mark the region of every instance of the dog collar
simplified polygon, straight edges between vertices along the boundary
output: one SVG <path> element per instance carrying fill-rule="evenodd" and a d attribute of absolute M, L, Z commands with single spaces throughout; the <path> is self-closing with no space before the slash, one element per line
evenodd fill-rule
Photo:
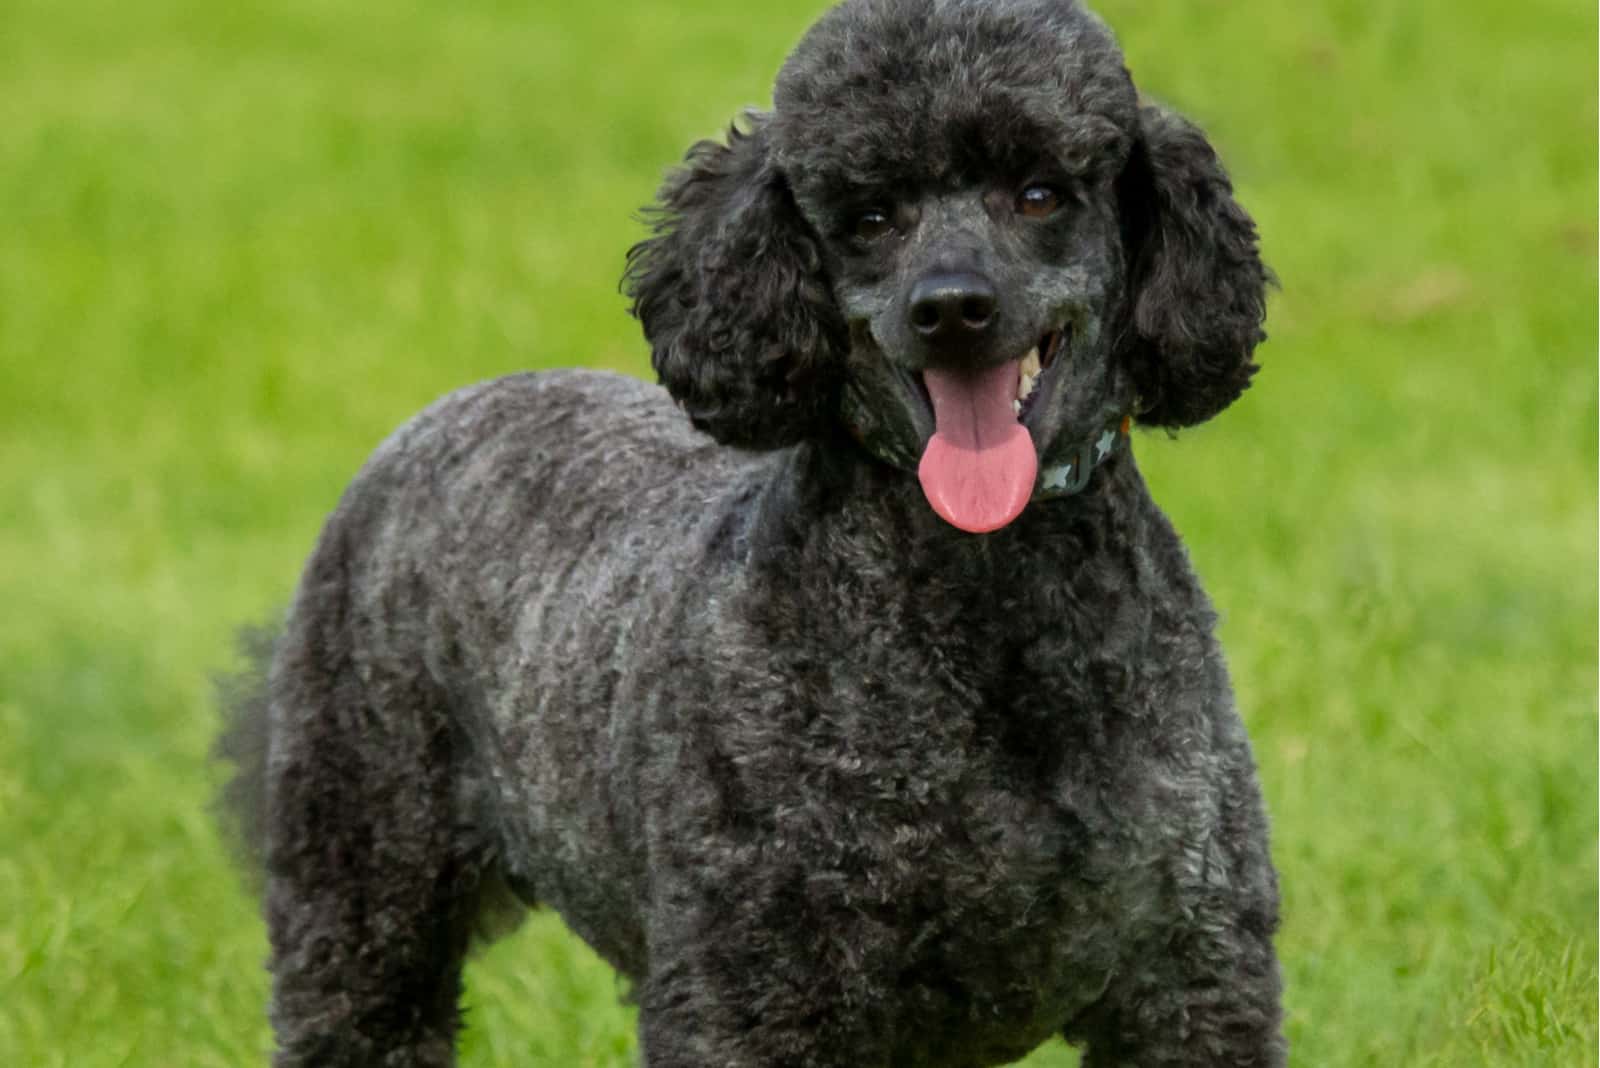
<path fill-rule="evenodd" d="M 1100 428 L 1094 436 L 1065 452 L 1062 461 L 1041 466 L 1038 484 L 1031 498 L 1033 502 L 1075 495 L 1086 487 L 1095 469 L 1105 462 L 1129 439 L 1132 417 L 1125 414 Z M 849 418 L 848 415 L 866 415 L 857 406 L 847 406 L 846 426 L 852 438 L 866 451 L 880 461 L 915 474 L 916 462 L 886 436 L 871 432 L 871 418 Z"/>
<path fill-rule="evenodd" d="M 1044 466 L 1041 470 L 1039 485 L 1031 499 L 1037 501 L 1076 494 L 1086 486 L 1095 468 L 1105 462 L 1129 436 L 1132 416 L 1124 415 L 1120 419 L 1102 428 L 1101 432 L 1089 441 L 1081 443 L 1069 453 L 1066 462 Z"/>

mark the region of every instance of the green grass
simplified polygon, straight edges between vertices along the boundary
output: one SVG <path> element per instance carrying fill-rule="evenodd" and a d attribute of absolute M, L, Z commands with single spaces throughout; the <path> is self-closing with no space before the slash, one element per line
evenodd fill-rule
<path fill-rule="evenodd" d="M 606 3 L 4 0 L 0 5 L 0 1065 L 236 1065 L 263 1061 L 264 934 L 204 809 L 218 775 L 205 756 L 216 725 L 206 678 L 231 662 L 231 630 L 282 605 L 322 517 L 371 446 L 418 407 L 456 385 L 524 367 L 580 363 L 644 371 L 644 349 L 614 285 L 662 167 L 746 104 L 765 102 L 772 73 L 816 5 Z M 1224 151 L 1280 277 L 1259 386 L 1212 427 L 1136 447 L 1215 597 L 1275 824 L 1287 919 L 1280 941 L 1297 1064 L 1318 1066 L 1595 1065 L 1596 1036 L 1596 22 L 1592 6 L 1553 0 L 1187 4 L 1102 0 L 1145 90 L 1198 118 Z M 606 969 L 546 915 L 472 967 L 466 1065 L 625 1066 L 634 1058 L 630 1018 Z M 1055 1046 L 1029 1065 L 1075 1063 Z"/>

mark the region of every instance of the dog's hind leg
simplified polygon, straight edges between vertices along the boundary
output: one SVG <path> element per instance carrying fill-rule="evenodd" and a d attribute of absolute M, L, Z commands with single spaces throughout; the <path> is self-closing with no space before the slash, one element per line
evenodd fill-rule
<path fill-rule="evenodd" d="M 271 680 L 271 731 L 265 775 L 266 915 L 271 945 L 272 1011 L 280 1068 L 436 1068 L 452 1064 L 462 966 L 493 852 L 462 816 L 458 775 L 461 753 L 447 703 L 419 657 L 384 653 L 372 639 L 374 613 L 353 609 L 338 554 L 324 550 L 309 566 L 294 615 L 278 649 Z"/>

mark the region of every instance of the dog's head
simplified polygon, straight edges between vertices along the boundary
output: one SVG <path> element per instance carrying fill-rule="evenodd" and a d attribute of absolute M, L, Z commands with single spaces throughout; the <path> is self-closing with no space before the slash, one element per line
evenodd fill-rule
<path fill-rule="evenodd" d="M 1255 231 L 1206 138 L 1183 118 L 1140 102 L 1112 37 L 1100 22 L 1071 0 L 847 0 L 814 25 L 779 74 L 772 112 L 749 114 L 724 143 L 701 142 L 663 188 L 655 235 L 631 251 L 628 284 L 662 381 L 700 429 L 735 447 L 773 448 L 832 433 L 841 420 L 882 459 L 917 470 L 931 505 L 968 531 L 1001 527 L 1085 454 L 1083 445 L 1130 413 L 1147 425 L 1179 427 L 1209 419 L 1239 395 L 1255 370 L 1250 354 L 1261 339 L 1267 274 L 1257 254 Z"/>

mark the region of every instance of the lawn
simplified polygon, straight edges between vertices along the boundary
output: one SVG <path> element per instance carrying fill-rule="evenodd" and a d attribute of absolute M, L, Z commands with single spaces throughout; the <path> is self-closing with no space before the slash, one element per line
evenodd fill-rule
<path fill-rule="evenodd" d="M 645 373 L 647 355 L 615 285 L 643 203 L 682 148 L 768 96 L 772 73 L 818 4 L 706 0 L 691 5 L 325 0 L 0 0 L 0 1066 L 230 1066 L 264 1062 L 264 932 L 205 809 L 220 774 L 206 756 L 217 724 L 208 677 L 231 664 L 233 628 L 274 615 L 339 489 L 386 432 L 440 392 L 513 369 L 583 363 Z M 1258 754 L 1285 896 L 1282 953 L 1295 1062 L 1316 1067 L 1596 1064 L 1596 15 L 1572 0 L 1254 3 L 1101 0 L 1144 90 L 1199 119 L 1223 151 L 1279 277 L 1258 386 L 1213 426 L 1135 446 L 1224 616 L 1224 640 Z M 471 967 L 465 1065 L 621 1066 L 634 1063 L 631 1018 L 607 969 L 545 914 Z M 1060 1045 L 1025 1062 L 1037 1068 L 1076 1063 Z"/>

